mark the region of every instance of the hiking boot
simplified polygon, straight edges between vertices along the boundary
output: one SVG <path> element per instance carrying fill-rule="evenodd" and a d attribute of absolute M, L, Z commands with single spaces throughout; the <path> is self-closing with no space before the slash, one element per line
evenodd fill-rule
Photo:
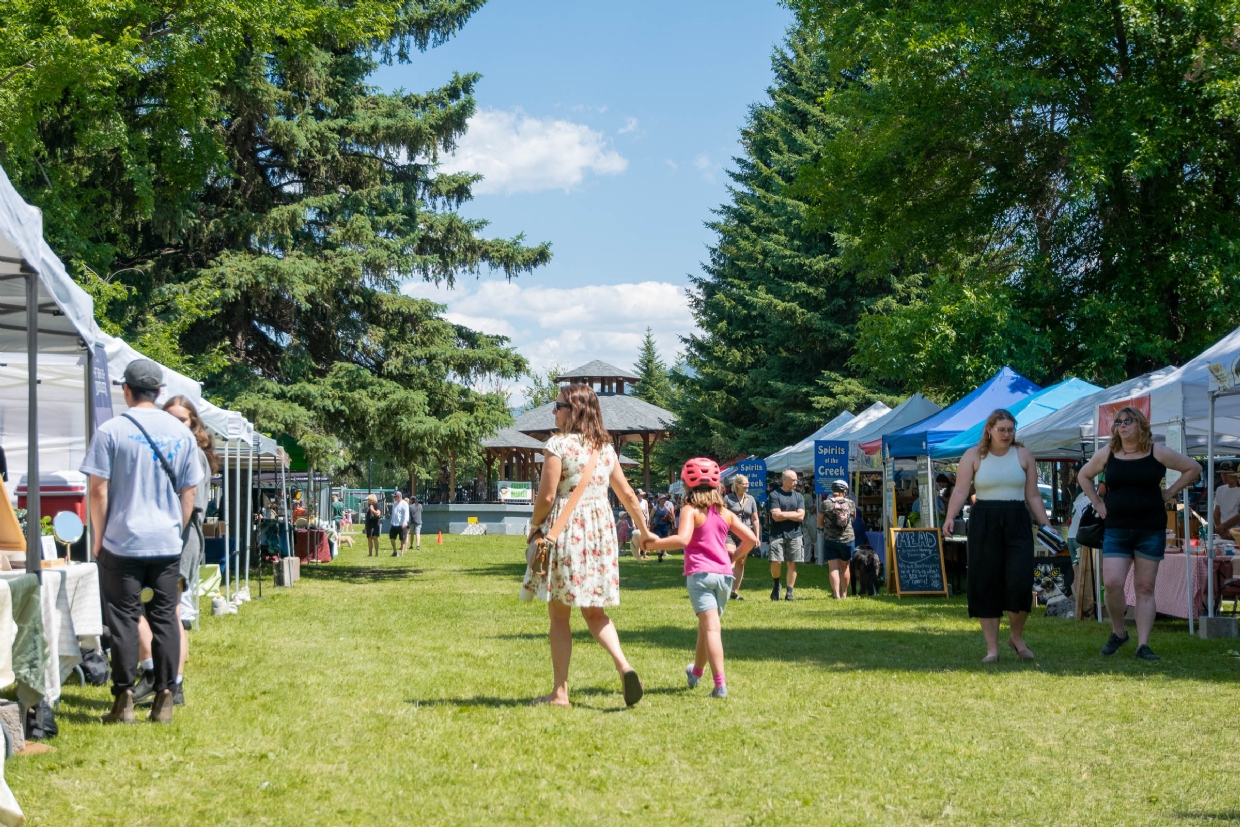
<path fill-rule="evenodd" d="M 770 599 L 773 601 L 780 601 L 780 588 L 777 583 L 773 588 L 770 595 Z"/>
<path fill-rule="evenodd" d="M 173 694 L 171 690 L 166 689 L 155 693 L 151 711 L 148 717 L 148 720 L 155 723 L 171 723 L 173 716 Z"/>
<path fill-rule="evenodd" d="M 1135 652 L 1135 658 L 1151 662 L 1156 662 L 1162 659 L 1154 653 L 1148 645 L 1140 645 Z"/>
<path fill-rule="evenodd" d="M 133 703 L 136 705 L 142 705 L 150 702 L 155 692 L 153 684 L 153 671 L 144 671 L 133 691 Z"/>
<path fill-rule="evenodd" d="M 693 673 L 694 664 L 690 664 L 685 667 L 685 671 L 687 683 L 690 689 L 696 688 L 701 678 Z"/>
<path fill-rule="evenodd" d="M 1129 642 L 1130 637 L 1127 633 L 1122 639 L 1112 631 L 1107 641 L 1100 651 L 1103 656 L 1109 656 L 1114 655 L 1121 647 Z"/>
<path fill-rule="evenodd" d="M 128 690 L 115 695 L 114 705 L 110 713 L 101 716 L 102 723 L 107 724 L 121 723 L 128 724 L 137 723 L 133 705 L 133 692 Z"/>
<path fill-rule="evenodd" d="M 175 684 L 173 688 L 173 706 L 184 706 L 185 703 L 183 685 L 183 681 Z"/>
<path fill-rule="evenodd" d="M 726 685 L 722 685 L 714 688 L 709 695 L 709 697 L 718 699 L 727 698 L 728 696 Z"/>

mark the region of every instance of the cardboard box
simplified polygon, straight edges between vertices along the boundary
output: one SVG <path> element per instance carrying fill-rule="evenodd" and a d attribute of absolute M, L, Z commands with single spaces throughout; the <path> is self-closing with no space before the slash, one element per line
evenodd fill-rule
<path fill-rule="evenodd" d="M 203 534 L 204 538 L 222 538 L 228 536 L 227 529 L 227 523 L 223 522 L 216 522 L 212 523 L 204 523 L 203 528 Z"/>

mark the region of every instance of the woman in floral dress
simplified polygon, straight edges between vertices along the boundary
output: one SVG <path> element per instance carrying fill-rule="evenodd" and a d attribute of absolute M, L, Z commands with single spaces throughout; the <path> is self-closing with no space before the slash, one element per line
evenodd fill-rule
<path fill-rule="evenodd" d="M 578 504 L 551 552 L 547 576 L 535 575 L 527 569 L 520 596 L 523 601 L 537 599 L 548 602 L 554 682 L 552 691 L 534 702 L 569 706 L 567 684 L 572 645 L 570 617 L 572 607 L 578 607 L 595 640 L 607 651 L 621 677 L 626 705 L 634 705 L 642 696 L 642 684 L 622 653 L 616 630 L 604 608 L 619 604 L 618 543 L 614 519 L 606 494 L 610 484 L 633 521 L 639 536 L 633 539 L 636 544 L 650 534 L 635 493 L 621 471 L 615 450 L 603 425 L 597 394 L 587 385 L 572 384 L 562 388 L 555 403 L 556 434 L 545 444 L 542 476 L 532 518 L 530 540 L 552 527 L 595 450 L 599 453 L 592 476 Z"/>

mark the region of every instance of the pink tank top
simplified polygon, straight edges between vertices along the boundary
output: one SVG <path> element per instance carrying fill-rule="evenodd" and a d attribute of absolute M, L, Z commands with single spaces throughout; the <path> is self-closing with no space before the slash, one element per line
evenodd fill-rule
<path fill-rule="evenodd" d="M 696 529 L 684 551 L 684 576 L 699 573 L 714 573 L 731 575 L 733 571 L 731 561 L 725 544 L 728 531 L 726 523 L 718 512 L 717 507 L 711 506 L 702 525 Z"/>

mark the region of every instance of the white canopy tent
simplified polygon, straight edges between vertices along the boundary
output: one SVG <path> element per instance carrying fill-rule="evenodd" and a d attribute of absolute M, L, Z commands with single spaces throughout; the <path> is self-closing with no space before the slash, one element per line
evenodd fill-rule
<path fill-rule="evenodd" d="M 862 466 L 878 468 L 861 449 L 860 445 L 879 439 L 883 436 L 903 429 L 938 413 L 943 408 L 920 393 L 916 393 L 899 405 L 861 430 L 850 435 L 850 470 L 856 470 Z"/>
<path fill-rule="evenodd" d="M 833 433 L 858 419 L 850 412 L 845 411 L 838 415 L 806 438 L 773 454 L 766 459 L 768 473 L 780 473 L 789 469 L 800 472 L 812 472 L 814 465 L 813 459 L 814 441 L 831 438 Z"/>

